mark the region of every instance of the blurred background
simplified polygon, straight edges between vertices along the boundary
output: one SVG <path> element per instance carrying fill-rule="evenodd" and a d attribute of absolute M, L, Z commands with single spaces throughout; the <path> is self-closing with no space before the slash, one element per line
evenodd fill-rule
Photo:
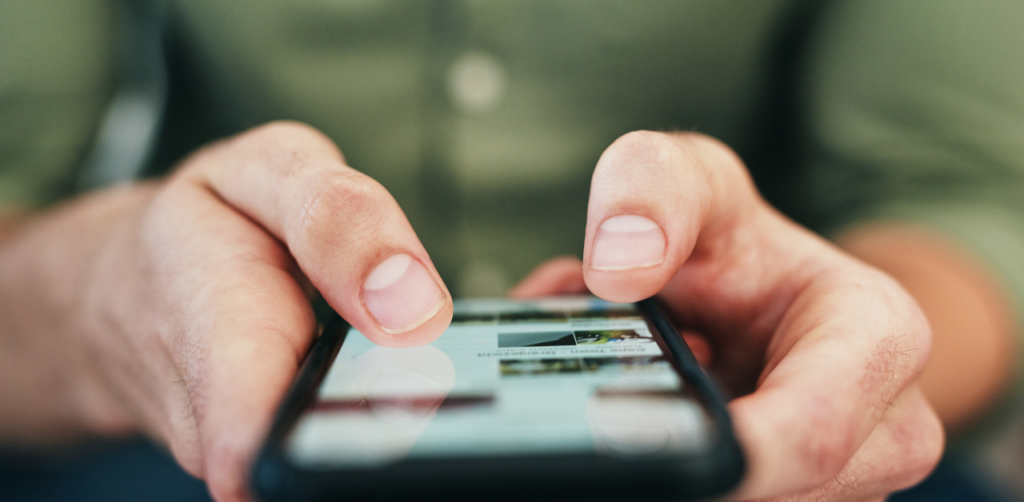
<path fill-rule="evenodd" d="M 1019 306 L 1024 252 L 1024 85 L 1023 8 L 1018 2 L 741 0 L 635 1 L 308 0 L 303 2 L 224 0 L 6 0 L 0 7 L 0 206 L 39 209 L 87 191 L 137 179 L 161 177 L 200 146 L 273 120 L 296 120 L 315 126 L 339 144 L 349 164 L 378 180 L 396 197 L 454 296 L 499 296 L 541 261 L 558 255 L 581 256 L 590 176 L 604 148 L 625 132 L 640 129 L 697 131 L 717 137 L 740 153 L 768 201 L 797 221 L 827 236 L 864 220 L 901 219 L 938 229 L 977 251 L 1005 280 Z M 145 440 L 92 441 L 57 451 L 38 451 L 5 437 L 9 448 L 0 461 L 0 498 L 7 500 L 204 500 L 204 485 L 180 471 L 164 451 Z M 952 439 L 950 453 L 930 480 L 893 500 L 1013 500 L 1024 494 L 1020 472 L 1024 448 L 1016 383 L 989 415 Z"/>

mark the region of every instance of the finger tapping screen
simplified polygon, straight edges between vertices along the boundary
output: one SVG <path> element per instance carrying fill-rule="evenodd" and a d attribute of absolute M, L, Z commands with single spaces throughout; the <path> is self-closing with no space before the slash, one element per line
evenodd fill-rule
<path fill-rule="evenodd" d="M 609 303 L 590 296 L 529 301 L 487 300 L 456 301 L 452 325 L 435 342 L 422 347 L 395 349 L 377 346 L 354 329 L 350 329 L 310 408 L 302 415 L 286 443 L 287 454 L 297 464 L 308 468 L 366 467 L 404 460 L 459 456 L 471 457 L 598 453 L 614 455 L 676 454 L 700 451 L 710 446 L 713 424 L 669 362 L 671 357 L 635 305 Z"/>

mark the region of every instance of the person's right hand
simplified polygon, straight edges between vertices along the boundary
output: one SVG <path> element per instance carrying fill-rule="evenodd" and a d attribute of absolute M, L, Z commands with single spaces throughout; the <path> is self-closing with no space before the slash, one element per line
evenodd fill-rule
<path fill-rule="evenodd" d="M 21 266 L 17 277 L 5 277 L 0 287 L 32 283 L 25 305 L 58 304 L 50 313 L 64 313 L 62 322 L 18 311 L 19 322 L 3 323 L 58 337 L 70 359 L 86 360 L 67 365 L 87 428 L 94 431 L 144 430 L 166 445 L 187 471 L 206 480 L 213 496 L 221 502 L 245 500 L 246 470 L 318 327 L 308 300 L 312 286 L 354 327 L 380 345 L 397 347 L 425 344 L 441 334 L 452 318 L 451 297 L 397 203 L 380 184 L 347 166 L 336 146 L 321 133 L 300 124 L 276 122 L 200 150 L 181 164 L 169 179 L 154 186 L 117 189 L 74 203 L 13 237 L 3 255 L 4 263 L 32 264 L 42 255 L 46 264 Z"/>

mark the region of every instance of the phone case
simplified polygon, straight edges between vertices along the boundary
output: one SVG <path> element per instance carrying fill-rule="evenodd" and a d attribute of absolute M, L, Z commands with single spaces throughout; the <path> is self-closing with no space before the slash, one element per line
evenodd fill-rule
<path fill-rule="evenodd" d="M 421 499 L 472 500 L 526 499 L 533 500 L 675 500 L 700 499 L 723 495 L 735 487 L 744 476 L 745 462 L 741 448 L 735 438 L 723 395 L 713 381 L 701 368 L 687 346 L 654 300 L 648 299 L 638 303 L 639 308 L 662 337 L 674 360 L 674 366 L 706 408 L 718 432 L 714 445 L 698 455 L 678 455 L 647 458 L 623 458 L 598 454 L 580 455 L 549 455 L 418 460 L 406 460 L 378 468 L 354 468 L 324 471 L 304 469 L 290 463 L 283 450 L 286 437 L 302 413 L 313 401 L 320 383 L 325 376 L 350 326 L 336 314 L 313 345 L 293 386 L 284 400 L 251 472 L 250 484 L 254 494 L 265 502 L 296 501 Z"/>

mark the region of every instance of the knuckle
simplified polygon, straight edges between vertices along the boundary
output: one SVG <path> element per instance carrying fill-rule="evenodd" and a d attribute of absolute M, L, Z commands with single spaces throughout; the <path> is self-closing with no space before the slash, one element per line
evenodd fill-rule
<path fill-rule="evenodd" d="M 641 130 L 627 133 L 617 139 L 609 146 L 598 165 L 607 169 L 616 167 L 634 169 L 638 168 L 651 169 L 663 164 L 662 159 L 671 158 L 667 153 L 674 149 L 678 149 L 679 145 L 673 142 L 666 134 L 649 131 Z"/>
<path fill-rule="evenodd" d="M 323 155 L 343 161 L 343 155 L 331 139 L 313 127 L 298 122 L 280 121 L 262 125 L 248 131 L 235 138 L 232 144 L 238 149 L 258 152 L 270 169 L 285 175 L 291 175 L 298 172 L 307 165 L 310 154 Z"/>
<path fill-rule="evenodd" d="M 300 141 L 304 143 L 328 145 L 335 145 L 327 136 L 315 128 L 304 123 L 293 121 L 274 121 L 254 128 L 241 135 L 248 138 L 256 138 L 264 141 L 283 142 L 289 142 Z"/>
<path fill-rule="evenodd" d="M 691 149 L 700 150 L 705 153 L 726 157 L 733 162 L 742 165 L 742 161 L 732 148 L 725 143 L 711 136 L 696 132 L 681 132 L 673 133 L 673 137 L 681 141 Z"/>
<path fill-rule="evenodd" d="M 867 359 L 863 374 L 859 382 L 860 389 L 865 395 L 874 397 L 876 405 L 874 419 L 879 421 L 901 393 L 921 372 L 927 359 L 931 344 L 931 332 L 927 322 L 914 302 L 895 282 L 877 271 L 875 279 L 867 278 L 867 289 L 874 293 L 865 299 L 872 301 L 868 310 L 888 313 L 874 318 L 881 320 L 871 328 L 881 335 Z"/>
<path fill-rule="evenodd" d="M 665 195 L 674 194 L 681 185 L 693 185 L 689 181 L 694 172 L 690 167 L 693 159 L 688 159 L 684 148 L 662 133 L 647 131 L 634 131 L 619 137 L 601 155 L 594 172 L 592 182 L 592 191 L 612 197 L 617 200 L 623 199 L 632 201 L 641 207 L 646 205 L 643 199 L 650 197 L 638 197 L 636 187 L 641 186 Z M 659 180 L 655 185 L 650 180 Z"/>
<path fill-rule="evenodd" d="M 294 236 L 310 245 L 331 244 L 323 241 L 337 235 L 338 219 L 344 216 L 347 238 L 357 237 L 362 230 L 375 227 L 380 223 L 383 213 L 393 204 L 393 200 L 385 188 L 373 179 L 354 171 L 349 172 L 322 172 L 306 177 L 300 184 L 301 209 L 298 213 L 298 220 L 294 226 L 299 235 Z"/>
<path fill-rule="evenodd" d="M 656 144 L 661 142 L 670 141 L 669 136 L 667 134 L 659 132 L 646 130 L 635 130 L 627 133 L 619 137 L 616 142 L 630 143 L 644 145 Z"/>
<path fill-rule="evenodd" d="M 855 440 L 855 431 L 854 424 L 846 420 L 828 398 L 812 398 L 805 408 L 806 418 L 805 436 L 799 439 L 796 459 L 804 467 L 803 471 L 807 473 L 807 481 L 809 485 L 820 486 L 836 477 L 848 463 L 854 450 Z"/>
<path fill-rule="evenodd" d="M 819 485 L 824 483 L 838 475 L 849 460 L 852 442 L 852 436 L 848 433 L 837 433 L 835 434 L 824 434 L 809 440 L 804 446 L 803 459 L 808 468 L 809 478 L 812 484 Z"/>
<path fill-rule="evenodd" d="M 877 404 L 873 418 L 878 421 L 914 375 L 914 359 L 917 348 L 912 336 L 894 333 L 887 336 L 878 342 L 870 359 L 860 382 L 860 387 L 865 394 L 877 396 Z"/>
<path fill-rule="evenodd" d="M 893 484 L 895 489 L 902 489 L 916 484 L 921 481 L 932 472 L 940 459 L 944 448 L 945 438 L 942 426 L 937 416 L 929 409 L 924 409 L 918 418 L 914 419 L 904 420 L 894 425 L 893 436 L 903 454 L 900 464 L 902 468 L 897 478 Z"/>

